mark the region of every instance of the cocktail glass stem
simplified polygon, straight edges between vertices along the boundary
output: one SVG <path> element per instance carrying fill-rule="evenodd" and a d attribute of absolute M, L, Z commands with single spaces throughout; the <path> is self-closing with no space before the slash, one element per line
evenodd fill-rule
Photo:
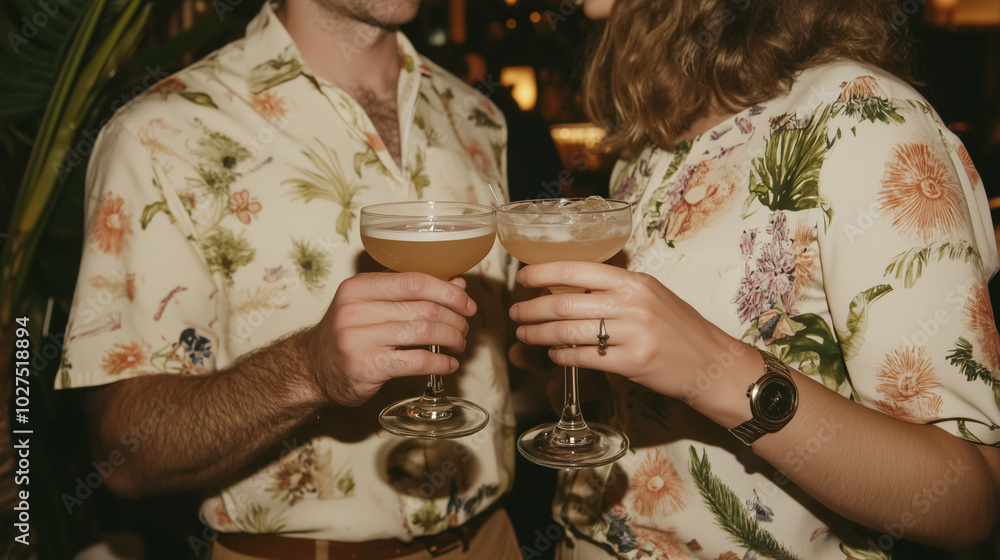
<path fill-rule="evenodd" d="M 427 384 L 421 397 L 412 407 L 410 415 L 425 420 L 440 420 L 450 418 L 453 414 L 453 407 L 445 392 L 443 378 L 438 375 L 430 375 Z M 440 346 L 430 346 L 430 352 L 440 353 Z"/>
<path fill-rule="evenodd" d="M 584 420 L 579 398 L 578 369 L 567 365 L 564 369 L 564 403 L 561 415 L 557 422 L 542 424 L 526 431 L 518 438 L 517 445 L 521 454 L 534 463 L 550 467 L 564 469 L 595 467 L 616 461 L 626 453 L 629 445 L 627 436 L 621 431 L 604 424 L 597 423 L 590 425 Z"/>
<path fill-rule="evenodd" d="M 445 393 L 443 376 L 430 375 L 421 396 L 397 402 L 385 408 L 380 415 L 380 422 L 385 429 L 392 433 L 402 436 L 433 439 L 462 437 L 477 432 L 485 426 L 489 418 L 488 412 L 480 406 L 460 398 L 448 398 Z M 440 346 L 430 346 L 429 350 L 440 354 Z"/>
<path fill-rule="evenodd" d="M 593 434 L 584 419 L 579 401 L 579 392 L 578 371 L 576 367 L 568 366 L 564 368 L 565 391 L 564 396 L 564 404 L 560 419 L 554 428 L 551 441 L 554 445 L 566 447 L 583 447 L 593 444 Z"/>
<path fill-rule="evenodd" d="M 438 404 L 447 401 L 443 387 L 443 381 L 440 375 L 430 375 L 421 400 L 422 403 L 431 404 Z"/>

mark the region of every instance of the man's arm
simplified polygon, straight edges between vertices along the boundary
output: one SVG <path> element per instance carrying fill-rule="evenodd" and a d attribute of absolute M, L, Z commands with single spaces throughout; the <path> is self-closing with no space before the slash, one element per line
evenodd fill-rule
<path fill-rule="evenodd" d="M 106 457 L 117 451 L 126 458 L 106 481 L 111 490 L 126 497 L 211 486 L 221 483 L 310 417 L 322 404 L 318 394 L 303 383 L 302 376 L 288 374 L 308 367 L 304 355 L 309 331 L 301 331 L 266 348 L 226 370 L 207 376 L 195 377 L 164 374 L 141 376 L 96 388 L 84 397 L 84 408 L 95 457 Z"/>
<path fill-rule="evenodd" d="M 459 278 L 446 282 L 418 273 L 396 274 L 361 274 L 342 283 L 324 318 L 316 326 L 298 332 L 248 356 L 227 369 L 205 376 L 145 375 L 94 389 L 84 399 L 84 408 L 95 456 L 106 458 L 117 451 L 126 458 L 106 481 L 111 490 L 126 497 L 217 486 L 243 474 L 255 459 L 326 405 L 357 406 L 372 397 L 386 381 L 394 377 L 452 373 L 459 367 L 456 358 L 423 350 L 400 350 L 396 348 L 437 345 L 458 353 L 464 350 L 469 318 L 477 307 L 464 291 L 464 281 Z M 133 437 L 138 428 L 144 439 Z"/>

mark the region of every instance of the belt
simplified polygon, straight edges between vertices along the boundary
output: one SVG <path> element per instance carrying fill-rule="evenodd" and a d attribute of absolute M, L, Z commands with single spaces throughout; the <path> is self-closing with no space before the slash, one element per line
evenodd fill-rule
<path fill-rule="evenodd" d="M 461 548 L 468 551 L 469 542 L 497 508 L 493 507 L 482 512 L 462 525 L 432 536 L 416 538 L 409 543 L 396 539 L 380 539 L 358 542 L 348 542 L 289 537 L 273 534 L 220 533 L 217 538 L 218 543 L 229 550 L 253 557 L 271 560 L 389 560 L 425 551 L 433 557 Z"/>

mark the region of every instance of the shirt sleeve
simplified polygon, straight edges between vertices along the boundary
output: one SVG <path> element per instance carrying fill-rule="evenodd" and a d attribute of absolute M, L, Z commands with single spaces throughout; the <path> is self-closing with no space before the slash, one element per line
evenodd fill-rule
<path fill-rule="evenodd" d="M 101 385 L 135 376 L 160 373 L 197 374 L 213 371 L 219 364 L 221 339 L 215 332 L 218 325 L 218 287 L 193 239 L 193 229 L 184 206 L 173 189 L 172 180 L 183 181 L 184 161 L 157 142 L 154 135 L 132 132 L 120 120 L 112 120 L 98 139 L 88 167 L 84 249 L 64 344 L 62 364 L 56 379 L 56 389 Z M 129 123 L 138 120 L 129 114 Z"/>
<path fill-rule="evenodd" d="M 834 211 L 828 223 L 819 226 L 819 251 L 826 295 L 845 361 L 855 401 L 905 421 L 934 424 L 969 441 L 994 445 L 1000 438 L 1000 342 L 986 285 L 997 269 L 997 250 L 983 185 L 963 145 L 942 126 L 934 111 L 916 93 L 899 85 L 896 94 L 861 96 L 842 101 L 828 128 L 831 145 L 821 172 L 819 189 Z M 889 77 L 880 85 L 892 91 Z"/>

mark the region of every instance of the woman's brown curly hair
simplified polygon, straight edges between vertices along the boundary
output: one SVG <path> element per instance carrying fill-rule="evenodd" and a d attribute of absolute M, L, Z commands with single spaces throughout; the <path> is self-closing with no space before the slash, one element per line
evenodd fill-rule
<path fill-rule="evenodd" d="M 679 138 L 699 118 L 714 110 L 735 112 L 787 93 L 799 71 L 838 60 L 852 60 L 877 66 L 904 78 L 909 78 L 906 42 L 894 22 L 899 8 L 894 0 L 617 0 L 590 57 L 583 81 L 584 105 L 589 117 L 609 130 L 609 141 L 625 156 L 633 155 L 649 142 L 668 149 L 675 146 Z"/>

